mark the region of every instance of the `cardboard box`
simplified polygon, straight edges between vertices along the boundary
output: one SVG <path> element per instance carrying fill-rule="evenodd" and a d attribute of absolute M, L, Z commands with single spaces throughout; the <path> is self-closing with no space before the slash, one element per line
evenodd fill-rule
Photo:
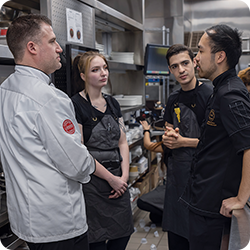
<path fill-rule="evenodd" d="M 140 181 L 136 182 L 133 186 L 139 188 L 139 189 L 141 193 L 140 192 L 140 196 L 144 194 L 149 192 L 150 190 L 150 174 L 148 174 L 142 179 L 141 183 Z"/>
<path fill-rule="evenodd" d="M 150 171 L 151 173 L 151 189 L 153 189 L 157 187 L 159 183 L 160 176 L 159 173 L 159 169 L 158 165 L 153 165 L 152 167 L 152 171 Z"/>
<path fill-rule="evenodd" d="M 137 201 L 140 195 L 139 194 L 136 196 L 132 198 L 134 199 L 131 199 L 131 210 L 133 211 L 137 206 Z"/>

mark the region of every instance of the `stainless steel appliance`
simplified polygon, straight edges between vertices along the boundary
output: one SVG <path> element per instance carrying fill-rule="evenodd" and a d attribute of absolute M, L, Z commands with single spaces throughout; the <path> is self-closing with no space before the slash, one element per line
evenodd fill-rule
<path fill-rule="evenodd" d="M 0 84 L 12 73 L 14 72 L 14 65 L 15 65 L 13 57 L 7 45 L 1 45 L 0 43 Z"/>

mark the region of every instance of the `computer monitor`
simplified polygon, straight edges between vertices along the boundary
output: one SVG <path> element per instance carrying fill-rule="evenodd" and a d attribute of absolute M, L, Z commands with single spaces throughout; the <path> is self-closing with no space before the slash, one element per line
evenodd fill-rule
<path fill-rule="evenodd" d="M 144 61 L 144 74 L 146 75 L 150 75 L 167 76 L 169 75 L 169 71 L 166 56 L 166 54 L 169 48 L 169 46 L 163 45 L 151 44 L 147 44 L 146 47 Z"/>
<path fill-rule="evenodd" d="M 75 94 L 75 90 L 73 87 L 72 75 L 72 71 L 73 61 L 78 54 L 82 54 L 88 51 L 94 51 L 99 52 L 99 50 L 92 48 L 78 45 L 74 44 L 66 44 L 66 75 L 67 89 L 67 93 L 70 97 L 71 96 L 74 94 Z"/>

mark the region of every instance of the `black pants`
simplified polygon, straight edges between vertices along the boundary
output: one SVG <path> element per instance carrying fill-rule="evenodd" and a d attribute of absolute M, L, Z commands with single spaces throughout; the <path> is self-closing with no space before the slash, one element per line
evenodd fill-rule
<path fill-rule="evenodd" d="M 189 222 L 190 232 L 189 230 L 190 237 L 189 235 L 190 250 L 220 250 L 221 246 L 221 243 L 223 235 L 225 229 L 230 227 L 231 221 L 231 219 L 226 217 L 221 216 L 221 218 L 214 218 L 198 215 L 190 211 L 189 216 Z"/>
<path fill-rule="evenodd" d="M 126 236 L 128 237 L 124 237 L 112 240 L 104 241 L 95 243 L 91 243 L 89 244 L 90 248 L 88 249 L 93 250 L 125 250 L 128 242 L 130 238 L 130 236 Z"/>
<path fill-rule="evenodd" d="M 139 198 L 137 201 L 137 206 L 142 210 L 150 212 L 150 216 L 149 214 L 150 220 L 154 223 L 162 223 L 162 221 L 163 211 L 146 202 L 143 201 Z"/>
<path fill-rule="evenodd" d="M 45 243 L 31 243 L 27 242 L 27 244 L 30 250 L 89 250 L 89 246 L 88 242 L 87 233 L 84 234 L 79 236 L 71 239 L 61 241 Z"/>
<path fill-rule="evenodd" d="M 168 240 L 169 250 L 189 250 L 189 241 L 185 238 L 172 232 L 168 231 Z"/>

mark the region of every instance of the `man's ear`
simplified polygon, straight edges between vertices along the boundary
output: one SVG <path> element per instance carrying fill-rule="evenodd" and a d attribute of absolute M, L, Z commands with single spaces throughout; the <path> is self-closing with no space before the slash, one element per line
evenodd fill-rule
<path fill-rule="evenodd" d="M 35 43 L 31 41 L 29 41 L 26 46 L 28 50 L 31 54 L 36 54 L 37 52 L 37 48 Z"/>
<path fill-rule="evenodd" d="M 218 52 L 217 52 L 215 56 L 216 56 L 217 63 L 219 64 L 226 60 L 226 55 L 225 51 L 220 51 Z"/>
<path fill-rule="evenodd" d="M 194 56 L 193 61 L 194 68 L 197 66 L 197 62 Z"/>
<path fill-rule="evenodd" d="M 85 74 L 84 73 L 80 73 L 80 76 L 83 81 L 85 81 Z"/>

